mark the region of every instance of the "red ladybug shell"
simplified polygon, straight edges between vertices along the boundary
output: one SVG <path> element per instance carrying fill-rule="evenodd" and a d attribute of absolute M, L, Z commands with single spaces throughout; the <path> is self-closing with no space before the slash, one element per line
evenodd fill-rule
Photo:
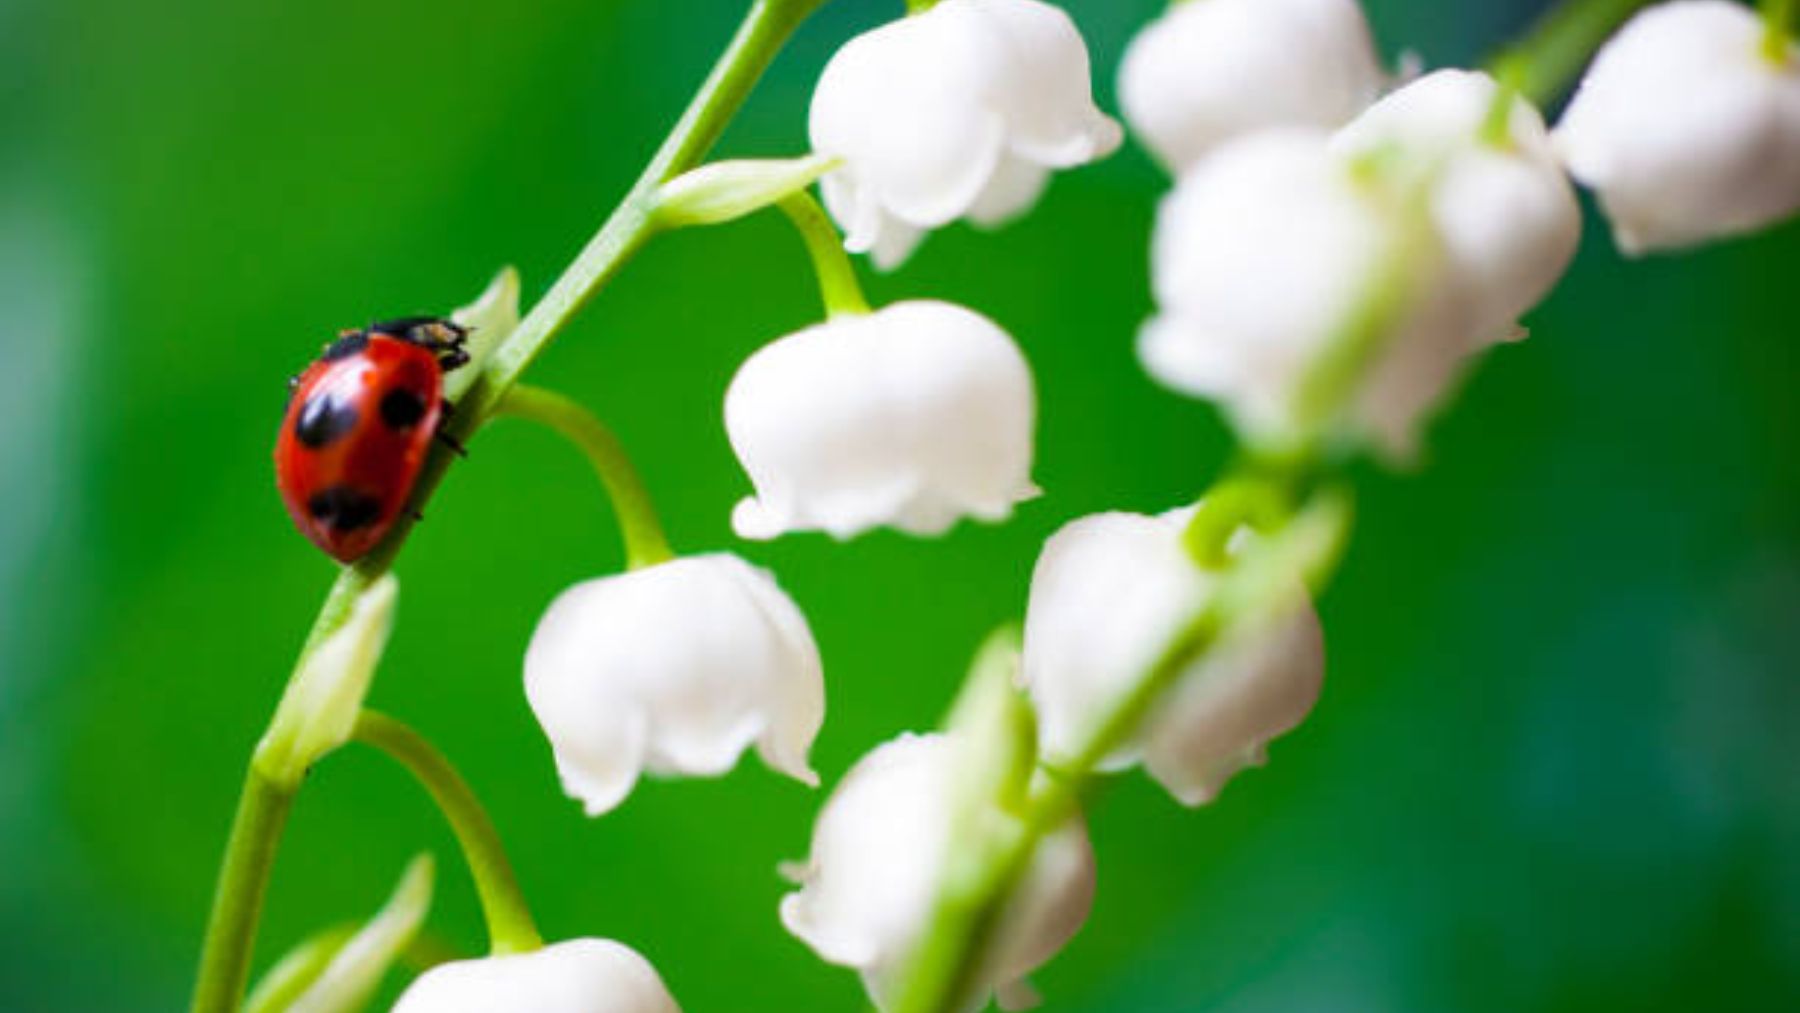
<path fill-rule="evenodd" d="M 413 337 L 413 321 L 348 334 L 333 344 L 296 380 L 275 448 L 277 485 L 288 512 L 303 535 L 337 560 L 348 563 L 366 554 L 383 539 L 406 505 L 443 415 L 442 378 L 438 339 L 422 340 Z M 423 326 L 450 327 L 433 321 Z"/>

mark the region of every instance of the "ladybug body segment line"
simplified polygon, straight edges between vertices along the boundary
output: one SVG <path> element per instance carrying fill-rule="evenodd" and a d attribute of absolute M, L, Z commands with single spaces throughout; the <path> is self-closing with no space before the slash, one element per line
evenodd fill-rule
<path fill-rule="evenodd" d="M 361 330 L 344 332 L 296 379 L 275 447 L 277 487 L 296 527 L 311 541 L 339 562 L 352 562 L 377 546 L 401 515 L 413 512 L 407 504 L 434 437 L 450 442 L 440 428 L 449 407 L 443 396 L 443 373 L 468 363 L 465 329 L 438 318 L 415 317 L 377 323 Z"/>

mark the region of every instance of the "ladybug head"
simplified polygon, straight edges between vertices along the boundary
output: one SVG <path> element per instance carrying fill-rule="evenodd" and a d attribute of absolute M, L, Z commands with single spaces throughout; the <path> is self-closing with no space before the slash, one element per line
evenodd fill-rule
<path fill-rule="evenodd" d="M 396 319 L 372 324 L 363 331 L 363 335 L 383 335 L 412 343 L 439 354 L 440 366 L 447 371 L 468 363 L 469 356 L 464 347 L 469 333 L 468 329 L 445 318 L 423 316 Z"/>

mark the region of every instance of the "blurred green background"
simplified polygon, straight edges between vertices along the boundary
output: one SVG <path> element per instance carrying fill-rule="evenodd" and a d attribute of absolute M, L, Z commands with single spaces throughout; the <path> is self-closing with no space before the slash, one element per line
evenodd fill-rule
<path fill-rule="evenodd" d="M 461 304 L 507 261 L 539 292 L 621 193 L 728 35 L 741 7 L 725 0 L 595 2 L 0 0 L 0 930 L 0 1010 L 170 1010 L 182 1005 L 240 772 L 333 570 L 289 525 L 271 486 L 269 451 L 287 377 L 340 325 Z M 1091 922 L 1038 982 L 1059 1010 L 1800 1009 L 1800 404 L 1794 302 L 1800 226 L 1676 258 L 1623 263 L 1592 216 L 1580 260 L 1520 346 L 1499 349 L 1434 431 L 1419 474 L 1364 474 L 1361 524 L 1340 579 L 1322 603 L 1331 658 L 1325 697 L 1311 720 L 1204 812 L 1181 811 L 1140 778 L 1125 779 L 1093 816 L 1102 884 Z M 983 632 L 1020 612 L 1035 548 L 1064 519 L 1101 508 L 1160 510 L 1192 496 L 1229 453 L 1217 415 L 1149 384 L 1130 351 L 1147 303 L 1145 236 L 1163 180 L 1138 149 L 1059 179 L 1033 218 L 993 235 L 949 229 L 898 276 L 869 278 L 873 297 L 940 296 L 978 306 L 1013 331 L 1035 362 L 1043 405 L 1038 479 L 1048 492 L 1009 524 L 922 543 L 883 533 L 841 546 L 813 536 L 739 546 L 726 516 L 746 487 L 721 432 L 720 395 L 749 350 L 816 317 L 815 292 L 797 242 L 775 218 L 659 242 L 572 327 L 532 373 L 609 418 L 637 455 L 680 547 L 737 549 L 772 568 L 808 612 L 827 661 L 830 715 L 813 757 L 829 783 L 874 742 L 934 723 Z M 620 563 L 611 517 L 582 460 L 542 431 L 502 422 L 455 469 L 401 562 L 401 623 L 371 699 L 437 738 L 491 805 L 548 935 L 615 935 L 651 956 L 689 1011 L 856 1009 L 861 991 L 778 927 L 776 862 L 804 855 L 819 796 L 748 762 L 723 782 L 647 783 L 615 814 L 590 822 L 561 793 L 518 682 L 533 619 L 560 588 Z M 434 928 L 461 947 L 481 939 L 471 893 L 442 822 L 397 767 L 357 747 L 321 767 L 300 800 L 273 886 L 258 967 L 315 926 L 373 910 L 415 849 L 443 859 Z M 897 12 L 899 0 L 839 0 L 799 35 L 726 139 L 726 154 L 800 152 L 810 84 L 838 41 Z M 1534 16 L 1539 3 L 1370 0 L 1382 48 L 1444 65 L 1476 60 Z M 1156 0 L 1068 0 L 1094 51 L 1105 106 L 1120 50 Z"/>

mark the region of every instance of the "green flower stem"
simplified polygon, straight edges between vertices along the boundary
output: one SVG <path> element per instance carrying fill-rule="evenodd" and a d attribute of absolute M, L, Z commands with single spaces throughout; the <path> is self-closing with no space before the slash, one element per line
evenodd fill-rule
<path fill-rule="evenodd" d="M 251 764 L 248 770 L 231 829 L 229 846 L 219 873 L 192 1007 L 198 1013 L 222 1013 L 237 1009 L 247 981 L 252 947 L 278 845 L 297 792 L 276 785 Z"/>
<path fill-rule="evenodd" d="M 636 569 L 669 560 L 673 554 L 642 478 L 614 433 L 576 401 L 552 391 L 520 384 L 509 390 L 498 406 L 496 414 L 534 421 L 547 426 L 572 442 L 587 456 L 612 501 L 624 544 L 628 568 Z"/>
<path fill-rule="evenodd" d="M 494 824 L 465 780 L 428 739 L 400 721 L 366 708 L 356 723 L 353 739 L 381 750 L 410 771 L 431 796 L 452 827 L 477 889 L 489 933 L 492 952 L 496 955 L 531 951 L 543 945 Z"/>
<path fill-rule="evenodd" d="M 1516 81 L 1519 92 L 1535 105 L 1544 106 L 1570 85 L 1605 39 L 1630 16 L 1655 0 L 1569 0 L 1546 15 L 1524 38 L 1508 48 L 1490 64 L 1496 78 Z"/>
<path fill-rule="evenodd" d="M 1228 567 L 1230 542 L 1239 530 L 1246 525 L 1258 530 L 1277 530 L 1286 520 L 1292 508 L 1291 493 L 1287 483 L 1258 469 L 1242 467 L 1215 485 L 1197 506 L 1183 536 L 1187 548 L 1197 564 L 1208 570 L 1221 570 Z"/>
<path fill-rule="evenodd" d="M 828 315 L 868 314 L 870 307 L 859 285 L 853 263 L 845 251 L 839 233 L 819 204 L 808 194 L 801 190 L 783 199 L 778 204 L 803 239 L 817 275 L 823 303 Z"/>
<path fill-rule="evenodd" d="M 1765 27 L 1763 51 L 1767 58 L 1778 65 L 1786 65 L 1791 47 L 1790 33 L 1795 21 L 1796 7 L 1794 0 L 1762 0 L 1761 5 Z"/>
<path fill-rule="evenodd" d="M 699 163 L 723 131 L 789 36 L 811 13 L 830 0 L 755 0 L 740 28 L 682 116 L 627 195 L 571 265 L 488 360 L 446 430 L 466 443 L 497 407 L 504 394 L 574 314 L 654 233 L 652 213 L 660 184 Z M 230 1013 L 242 996 L 270 866 L 291 797 L 267 798 L 273 789 L 253 771 L 248 777 L 226 850 L 202 953 L 193 1007 L 194 1013 Z M 359 595 L 390 569 L 416 521 L 404 514 L 380 547 L 343 570 L 326 597 L 302 650 L 302 659 L 345 621 Z M 445 474 L 450 458 L 440 450 L 430 456 L 416 487 L 415 504 L 426 502 Z"/>

